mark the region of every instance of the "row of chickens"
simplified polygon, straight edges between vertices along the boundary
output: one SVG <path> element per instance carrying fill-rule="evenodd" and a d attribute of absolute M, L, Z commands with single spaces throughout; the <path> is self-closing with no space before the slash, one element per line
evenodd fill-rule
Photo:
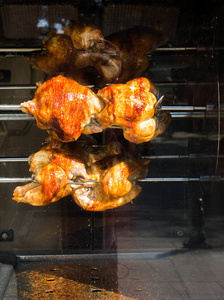
<path fill-rule="evenodd" d="M 134 79 L 124 84 L 116 84 L 107 86 L 100 90 L 96 94 L 90 89 L 79 84 L 72 79 L 68 79 L 60 74 L 48 80 L 38 87 L 34 99 L 21 104 L 22 111 L 35 117 L 39 128 L 47 130 L 52 137 L 63 142 L 69 142 L 77 140 L 82 133 L 89 134 L 100 132 L 104 129 L 116 124 L 123 129 L 124 137 L 131 142 L 138 143 L 146 142 L 150 140 L 165 131 L 171 119 L 169 112 L 155 112 L 157 100 L 155 96 L 152 92 L 156 89 L 149 80 L 145 78 L 140 78 Z"/>
<path fill-rule="evenodd" d="M 94 84 L 101 87 L 108 83 L 124 83 L 143 74 L 149 66 L 151 61 L 149 54 L 159 47 L 165 44 L 168 40 L 167 36 L 160 33 L 160 28 L 155 28 L 138 26 L 122 31 L 114 33 L 105 38 L 100 28 L 94 24 L 78 21 L 70 21 L 70 23 L 62 29 L 62 33 L 59 34 L 52 30 L 48 36 L 43 39 L 43 45 L 45 49 L 41 52 L 34 53 L 29 59 L 32 67 L 41 70 L 50 77 L 55 75 L 62 74 L 67 77 L 72 78 L 82 85 Z"/>
<path fill-rule="evenodd" d="M 99 146 L 93 145 L 86 139 L 82 142 L 63 143 L 51 138 L 44 145 L 41 150 L 29 157 L 30 170 L 33 174 L 33 182 L 29 183 L 24 186 L 18 186 L 14 191 L 14 195 L 13 200 L 30 204 L 36 206 L 44 206 L 57 201 L 66 196 L 71 195 L 76 203 L 82 208 L 89 211 L 101 211 L 118 207 L 133 200 L 141 191 L 141 187 L 137 184 L 137 180 L 146 176 L 148 171 L 147 165 L 150 160 L 130 157 L 123 153 L 122 148 L 118 143 L 113 142 L 106 146 Z"/>
<path fill-rule="evenodd" d="M 41 150 L 29 157 L 30 170 L 33 174 L 33 182 L 15 189 L 13 199 L 18 202 L 23 202 L 39 206 L 47 205 L 71 194 L 75 202 L 85 210 L 100 211 L 117 207 L 131 201 L 140 193 L 141 188 L 136 182 L 147 175 L 149 161 L 130 153 L 117 140 L 106 146 L 98 146 L 91 144 L 90 134 L 101 132 L 112 126 L 117 126 L 123 130 L 123 135 L 133 150 L 133 145 L 147 142 L 165 131 L 171 120 L 170 112 L 165 112 L 158 109 L 156 96 L 157 90 L 154 84 L 145 77 L 139 77 L 148 68 L 150 61 L 148 54 L 166 42 L 167 38 L 152 28 L 137 27 L 118 33 L 113 34 L 105 39 L 100 29 L 95 25 L 78 22 L 70 22 L 69 26 L 64 26 L 64 34 L 59 34 L 52 32 L 43 41 L 44 51 L 32 55 L 29 60 L 33 67 L 42 70 L 47 75 L 45 83 L 39 84 L 33 100 L 21 103 L 22 111 L 35 117 L 39 128 L 46 130 L 49 134 L 49 138 Z M 85 86 L 97 82 L 98 86 L 105 86 L 96 92 Z"/>

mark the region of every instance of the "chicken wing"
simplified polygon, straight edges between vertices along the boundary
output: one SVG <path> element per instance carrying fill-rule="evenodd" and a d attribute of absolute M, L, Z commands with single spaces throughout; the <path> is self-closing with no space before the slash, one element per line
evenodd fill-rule
<path fill-rule="evenodd" d="M 43 83 L 36 91 L 34 99 L 20 104 L 22 111 L 35 117 L 39 128 L 47 130 L 51 136 L 61 141 L 66 142 L 77 140 L 82 133 L 88 134 L 102 131 L 102 126 L 96 122 L 94 123 L 95 116 L 104 108 L 104 103 L 88 88 L 80 85 L 75 81 L 59 75 Z M 93 125 L 86 125 L 90 123 Z"/>

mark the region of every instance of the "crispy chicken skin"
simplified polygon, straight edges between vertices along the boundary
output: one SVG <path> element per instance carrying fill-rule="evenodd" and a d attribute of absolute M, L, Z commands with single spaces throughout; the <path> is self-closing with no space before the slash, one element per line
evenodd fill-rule
<path fill-rule="evenodd" d="M 44 145 L 41 150 L 31 155 L 29 159 L 30 170 L 33 174 L 34 181 L 23 186 L 15 187 L 13 200 L 30 204 L 34 206 L 44 206 L 57 201 L 66 196 L 71 195 L 76 203 L 82 208 L 87 210 L 100 211 L 120 206 L 130 201 L 140 193 L 141 187 L 137 185 L 137 179 L 147 176 L 147 165 L 150 160 L 132 158 L 119 154 L 119 146 L 110 144 L 110 146 L 99 146 L 95 153 L 91 144 L 87 145 L 81 142 L 65 143 L 59 142 L 49 138 Z M 90 182 L 87 180 L 95 180 L 98 182 Z"/>
<path fill-rule="evenodd" d="M 69 180 L 77 180 L 77 178 L 86 178 L 87 176 L 85 165 L 78 155 L 69 152 L 63 149 L 42 149 L 31 156 L 29 160 L 30 166 L 30 170 L 33 174 L 34 181 L 24 186 L 18 186 L 14 191 L 13 201 L 28 203 L 34 206 L 44 206 L 57 201 L 63 197 L 64 197 L 72 193 L 71 185 L 67 184 Z"/>
<path fill-rule="evenodd" d="M 82 133 L 88 134 L 102 131 L 101 125 L 97 123 L 91 126 L 86 126 L 87 123 L 93 123 L 92 119 L 103 109 L 104 105 L 103 101 L 98 98 L 90 89 L 79 84 L 75 81 L 59 75 L 43 83 L 36 91 L 34 99 L 20 104 L 22 111 L 35 117 L 39 128 L 47 130 L 51 136 L 61 141 L 66 142 L 77 140 Z"/>
<path fill-rule="evenodd" d="M 72 194 L 73 198 L 77 204 L 86 210 L 93 211 L 102 211 L 108 209 L 112 209 L 125 204 L 134 199 L 141 191 L 141 187 L 137 183 L 138 178 L 144 178 L 147 174 L 148 169 L 147 168 L 148 160 L 138 160 L 129 158 L 119 155 L 114 155 L 99 161 L 89 167 L 87 171 L 90 179 L 98 180 L 98 184 L 88 184 L 84 187 L 74 190 Z"/>
<path fill-rule="evenodd" d="M 103 127 L 106 128 L 112 125 L 121 126 L 123 129 L 124 137 L 131 142 L 138 143 L 149 141 L 154 135 L 157 124 L 156 120 L 153 118 L 157 101 L 156 96 L 150 91 L 154 89 L 154 84 L 153 86 L 147 78 L 138 78 L 128 82 L 125 84 L 116 84 L 108 86 L 98 91 L 97 95 L 104 101 L 106 106 L 102 112 L 97 115 L 97 117 L 100 121 Z"/>

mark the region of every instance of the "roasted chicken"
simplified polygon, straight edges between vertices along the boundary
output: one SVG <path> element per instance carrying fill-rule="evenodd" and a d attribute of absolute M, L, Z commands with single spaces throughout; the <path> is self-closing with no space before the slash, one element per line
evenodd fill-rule
<path fill-rule="evenodd" d="M 147 166 L 149 160 L 140 160 L 132 159 L 119 155 L 112 156 L 109 156 L 91 165 L 87 170 L 90 179 L 98 180 L 98 183 L 90 184 L 92 183 L 87 184 L 83 187 L 74 190 L 72 194 L 73 198 L 77 204 L 86 210 L 95 211 L 101 211 L 118 207 L 127 203 L 134 199 L 141 191 L 141 187 L 137 184 L 137 180 L 146 176 L 148 171 Z"/>
<path fill-rule="evenodd" d="M 87 210 L 92 210 L 99 211 L 119 206 L 124 204 L 130 201 L 140 193 L 141 189 L 136 183 L 137 179 L 144 177 L 147 173 L 147 166 L 148 160 L 131 159 L 118 154 L 119 147 L 115 145 L 105 146 L 99 146 L 97 151 L 94 151 L 91 144 L 87 145 L 81 142 L 67 143 L 63 143 L 51 138 L 44 144 L 42 149 L 29 157 L 30 170 L 33 174 L 34 181 L 24 186 L 18 186 L 14 191 L 14 195 L 13 200 L 30 204 L 34 206 L 44 206 L 57 201 L 66 196 L 71 195 L 78 205 Z"/>
<path fill-rule="evenodd" d="M 51 76 L 64 72 L 70 72 L 70 69 L 73 69 L 77 58 L 77 54 L 74 50 L 73 44 L 70 38 L 63 34 L 50 34 L 49 37 L 43 40 L 43 46 L 47 49 L 39 53 L 40 52 L 34 53 L 29 57 L 29 61 L 33 67 L 33 68 L 42 70 L 42 71 Z"/>
<path fill-rule="evenodd" d="M 97 95 L 92 91 L 86 87 L 79 85 L 76 81 L 67 78 L 61 75 L 58 75 L 45 82 L 37 89 L 34 99 L 21 104 L 22 111 L 35 117 L 39 128 L 46 129 L 51 136 L 60 141 L 65 142 L 69 142 L 77 140 L 81 134 L 90 134 L 100 132 L 104 129 L 113 125 L 120 126 L 123 130 L 124 136 L 128 141 L 138 144 L 148 141 L 165 131 L 171 119 L 169 113 L 163 113 L 158 111 L 154 116 L 157 100 L 155 96 L 156 92 L 155 86 L 147 78 L 138 78 L 130 81 L 125 84 L 118 84 L 110 85 L 98 91 Z"/>
<path fill-rule="evenodd" d="M 96 115 L 103 109 L 104 105 L 103 101 L 98 98 L 90 89 L 79 84 L 75 81 L 59 75 L 43 83 L 36 91 L 34 99 L 20 104 L 22 111 L 35 117 L 39 128 L 47 130 L 51 136 L 61 141 L 66 142 L 77 140 L 82 133 L 89 134 L 103 131 L 102 130 L 102 126 L 94 121 Z"/>
<path fill-rule="evenodd" d="M 106 128 L 112 125 L 121 126 L 123 129 L 124 137 L 131 142 L 138 143 L 146 142 L 153 138 L 157 125 L 156 119 L 153 118 L 157 101 L 155 95 L 151 91 L 154 87 L 147 78 L 138 78 L 128 82 L 125 84 L 116 84 L 108 86 L 98 91 L 97 96 L 103 100 L 106 106 L 102 112 L 97 115 L 97 117 L 100 121 L 103 127 Z"/>
<path fill-rule="evenodd" d="M 88 83 L 88 79 L 91 75 L 94 76 L 94 72 L 87 67 L 91 67 L 97 70 L 97 71 L 106 82 L 110 81 L 113 82 L 119 76 L 121 69 L 120 51 L 110 42 L 105 40 L 101 30 L 96 25 L 77 21 L 71 21 L 69 25 L 64 28 L 64 34 L 50 33 L 43 41 L 43 46 L 47 49 L 39 53 L 35 53 L 30 56 L 29 61 L 34 68 L 39 69 L 43 71 L 50 76 L 54 76 L 60 74 L 70 77 L 82 84 L 92 84 L 93 82 Z M 86 81 L 83 78 L 85 73 L 87 77 Z M 81 77 L 77 76 L 77 72 L 81 73 Z"/>
<path fill-rule="evenodd" d="M 63 149 L 43 149 L 32 155 L 29 160 L 30 166 L 30 170 L 33 174 L 33 178 L 35 181 L 25 185 L 26 186 L 18 186 L 14 191 L 13 201 L 28 203 L 34 206 L 44 206 L 57 201 L 62 198 L 72 193 L 72 189 L 70 184 L 67 183 L 71 180 L 79 180 L 87 177 L 85 165 L 79 155 L 72 153 Z"/>
<path fill-rule="evenodd" d="M 131 79 L 141 76 L 148 68 L 151 62 L 151 57 L 147 54 L 150 54 L 157 48 L 163 45 L 168 41 L 168 37 L 162 34 L 157 30 L 150 27 L 136 26 L 129 29 L 111 34 L 110 36 L 106 37 L 112 44 L 120 50 L 121 62 L 121 71 L 119 76 L 115 82 L 124 83 Z"/>
<path fill-rule="evenodd" d="M 167 36 L 163 35 L 156 29 L 149 27 L 138 26 L 119 32 L 114 33 L 105 38 L 99 27 L 93 24 L 77 21 L 70 21 L 69 25 L 65 26 L 63 30 L 63 34 L 58 34 L 52 31 L 43 41 L 43 45 L 45 49 L 40 53 L 35 53 L 30 56 L 29 61 L 34 68 L 42 70 L 50 76 L 61 74 L 74 79 L 81 84 L 92 84 L 96 82 L 101 86 L 108 82 L 113 83 L 124 83 L 129 80 L 141 76 L 149 66 L 151 61 L 150 54 L 157 48 L 165 44 L 168 40 Z M 91 68 L 95 69 L 101 77 L 96 81 L 95 73 Z M 76 72 L 81 72 L 81 78 Z"/>

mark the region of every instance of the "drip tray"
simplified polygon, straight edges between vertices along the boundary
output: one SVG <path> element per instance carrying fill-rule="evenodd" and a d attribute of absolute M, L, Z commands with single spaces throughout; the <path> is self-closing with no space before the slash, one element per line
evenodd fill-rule
<path fill-rule="evenodd" d="M 17 282 L 17 290 L 18 299 L 125 299 L 129 300 L 133 299 L 170 300 L 201 299 L 205 300 L 222 299 L 224 292 L 224 253 L 211 250 L 212 249 L 194 250 L 179 249 L 168 252 L 138 253 L 138 254 L 129 253 L 123 254 L 68 255 L 54 256 L 19 257 L 15 270 Z M 2 299 L 11 299 L 8 291 L 9 298 Z"/>

